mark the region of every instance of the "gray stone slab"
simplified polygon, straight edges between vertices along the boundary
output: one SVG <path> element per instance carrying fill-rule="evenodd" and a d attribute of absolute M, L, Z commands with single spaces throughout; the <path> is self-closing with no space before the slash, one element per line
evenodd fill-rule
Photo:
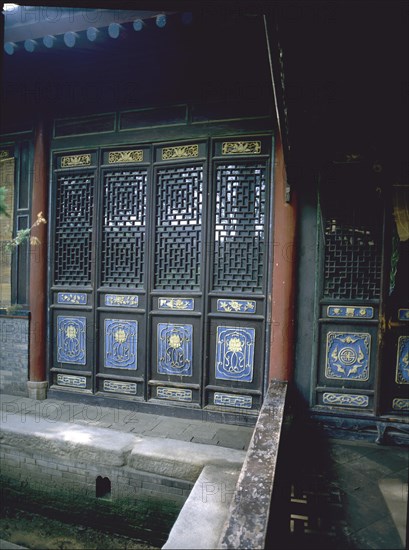
<path fill-rule="evenodd" d="M 161 421 L 160 425 L 164 426 L 171 431 L 175 432 L 176 433 L 180 433 L 185 430 L 190 425 L 190 421 L 185 419 L 169 418 L 165 417 L 161 417 Z"/>
<path fill-rule="evenodd" d="M 371 481 L 368 477 L 364 475 L 354 466 L 354 462 L 350 462 L 346 463 L 338 463 L 334 464 L 332 477 L 333 477 L 332 483 L 337 487 L 348 493 L 356 495 L 364 489 L 370 484 L 375 487 L 376 480 Z"/>
<path fill-rule="evenodd" d="M 329 440 L 328 445 L 328 454 L 332 461 L 342 464 L 354 461 L 377 452 L 377 448 L 365 442 L 355 441 L 351 441 Z"/>
<path fill-rule="evenodd" d="M 216 548 L 222 529 L 227 517 L 240 469 L 236 468 L 217 467 L 213 465 L 209 465 L 204 468 L 196 482 L 171 531 L 167 541 L 162 548 L 167 550 L 172 549 L 212 549 Z"/>
<path fill-rule="evenodd" d="M 8 394 L 2 393 L 0 393 L 0 403 L 4 403 L 16 401 L 22 398 L 20 398 L 20 397 Z"/>
<path fill-rule="evenodd" d="M 348 466 L 352 468 L 357 472 L 366 477 L 373 482 L 377 481 L 382 478 L 389 475 L 394 471 L 398 471 L 403 468 L 405 464 L 403 460 L 397 460 L 393 462 L 395 468 L 390 468 L 391 464 L 384 460 L 391 458 L 382 454 L 375 453 L 368 455 L 363 461 L 361 456 L 361 458 L 348 463 Z"/>
<path fill-rule="evenodd" d="M 367 525 L 361 530 L 351 535 L 350 539 L 353 544 L 352 548 L 380 550 L 402 550 L 406 547 L 401 541 L 393 521 L 388 515 L 371 524 Z"/>
<path fill-rule="evenodd" d="M 118 431 L 131 432 L 152 437 L 167 437 L 190 442 L 195 436 L 202 443 L 218 445 L 242 449 L 244 444 L 250 439 L 253 428 L 246 426 L 227 426 L 219 423 L 200 420 L 172 418 L 116 408 L 95 406 L 88 404 L 52 399 L 40 402 L 24 397 L 11 396 L 6 394 L 2 396 L 2 415 L 5 417 L 16 414 L 23 418 L 28 415 L 48 421 L 58 421 L 81 425 L 90 425 L 103 428 L 108 428 Z M 224 434 L 216 439 L 216 433 Z M 238 445 L 234 444 L 237 435 Z M 234 434 L 232 439 L 229 434 Z"/>
<path fill-rule="evenodd" d="M 218 444 L 226 447 L 238 449 L 247 449 L 251 439 L 252 434 L 252 430 L 248 433 L 247 431 L 241 430 L 236 430 L 234 432 L 222 429 L 224 430 L 218 430 L 214 438 Z"/>
<path fill-rule="evenodd" d="M 208 445 L 212 445 L 216 444 L 216 441 L 214 439 L 201 436 L 193 436 L 193 438 L 191 440 L 192 443 L 195 443 Z"/>
<path fill-rule="evenodd" d="M 144 433 L 145 433 L 154 437 L 160 436 L 171 437 L 175 437 L 183 433 L 186 427 L 183 423 L 171 422 L 165 420 L 159 422 L 149 430 L 144 429 Z"/>
<path fill-rule="evenodd" d="M 124 430 L 133 430 L 133 424 L 121 424 L 122 431 L 101 428 L 94 425 L 76 422 L 63 422 L 46 420 L 37 415 L 31 415 L 7 414 L 3 419 L 0 439 L 4 448 L 11 448 L 26 453 L 35 452 L 45 456 L 56 462 L 68 460 L 82 463 L 121 466 L 127 464 L 130 468 L 193 482 L 196 480 L 204 466 L 211 463 L 236 467 L 241 467 L 245 457 L 245 452 L 208 445 L 190 443 L 183 441 L 165 438 L 156 438 L 124 433 Z"/>
<path fill-rule="evenodd" d="M 64 458 L 86 462 L 98 460 L 101 464 L 121 466 L 126 463 L 126 458 L 137 440 L 135 436 L 101 428 L 85 426 L 70 423 L 56 422 L 50 423 L 31 416 L 26 416 L 23 422 L 18 415 L 9 415 L 6 421 L 2 422 L 0 436 L 0 441 L 4 444 L 27 451 L 34 450 L 39 453 L 50 454 Z"/>
<path fill-rule="evenodd" d="M 128 459 L 128 465 L 138 470 L 152 472 L 169 477 L 191 481 L 196 481 L 204 466 L 211 464 L 222 466 L 241 467 L 245 458 L 245 452 L 211 445 L 198 444 L 164 438 L 147 438 L 140 438 L 135 445 Z"/>
<path fill-rule="evenodd" d="M 403 468 L 408 468 L 409 464 L 409 448 L 404 449 L 394 448 L 381 448 L 377 452 L 370 456 L 372 462 L 376 465 L 381 465 L 388 468 L 389 474 L 393 472 L 401 470 Z"/>
<path fill-rule="evenodd" d="M 392 519 L 401 539 L 402 545 L 405 545 L 405 538 L 407 526 L 408 494 L 408 482 L 404 483 L 399 479 L 391 477 L 379 480 L 378 484 L 383 497 L 389 510 Z"/>
<path fill-rule="evenodd" d="M 388 515 L 388 511 L 384 500 L 378 488 L 377 495 L 367 488 L 364 488 L 361 496 L 359 496 L 341 491 L 342 499 L 342 504 L 344 511 L 345 519 L 351 532 L 356 532 L 380 520 Z"/>
<path fill-rule="evenodd" d="M 206 436 L 210 436 L 209 435 L 213 437 L 216 433 L 220 426 L 213 423 L 205 423 L 202 421 L 190 421 L 188 425 L 185 430 L 185 432 L 192 432 L 190 433 Z"/>

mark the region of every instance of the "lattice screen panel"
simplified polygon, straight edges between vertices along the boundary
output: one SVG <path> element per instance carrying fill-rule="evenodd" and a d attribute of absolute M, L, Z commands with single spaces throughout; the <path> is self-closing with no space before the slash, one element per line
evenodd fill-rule
<path fill-rule="evenodd" d="M 59 175 L 57 182 L 56 214 L 55 249 L 55 284 L 67 286 L 72 285 L 89 285 L 91 281 L 91 270 L 93 207 L 94 183 L 94 177 L 92 173 L 81 173 L 77 172 L 69 175 Z"/>
<path fill-rule="evenodd" d="M 196 166 L 182 167 L 174 166 L 158 170 L 157 176 L 156 199 L 156 229 L 155 252 L 155 288 L 162 289 L 194 290 L 200 288 L 200 270 L 202 238 L 201 234 L 202 214 L 202 198 L 203 170 L 202 166 Z"/>
<path fill-rule="evenodd" d="M 124 169 L 105 173 L 104 180 L 103 211 L 102 252 L 102 284 L 108 286 L 141 288 L 144 284 L 145 262 L 146 191 L 147 181 L 147 169 L 130 170 Z"/>
<path fill-rule="evenodd" d="M 380 298 L 381 268 L 381 248 L 378 236 L 368 227 L 355 225 L 333 218 L 325 220 L 325 251 L 324 274 L 324 296 L 336 299 L 359 299 L 364 300 Z"/>
<path fill-rule="evenodd" d="M 216 203 L 214 244 L 215 248 L 213 278 L 213 289 L 223 291 L 263 292 L 264 231 L 265 215 L 266 187 L 265 167 L 263 164 L 253 162 L 249 163 L 242 162 L 218 166 L 216 174 Z"/>

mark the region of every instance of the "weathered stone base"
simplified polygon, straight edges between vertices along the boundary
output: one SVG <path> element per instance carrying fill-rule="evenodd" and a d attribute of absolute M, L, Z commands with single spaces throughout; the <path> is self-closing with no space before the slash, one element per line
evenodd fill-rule
<path fill-rule="evenodd" d="M 47 395 L 47 391 L 48 383 L 47 381 L 38 381 L 40 382 L 32 381 L 28 381 L 27 384 L 29 398 L 37 400 L 45 400 Z"/>

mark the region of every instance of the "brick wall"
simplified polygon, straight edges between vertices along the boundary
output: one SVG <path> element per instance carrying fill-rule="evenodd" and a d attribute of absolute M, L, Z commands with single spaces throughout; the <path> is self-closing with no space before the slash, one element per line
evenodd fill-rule
<path fill-rule="evenodd" d="M 0 316 L 0 392 L 15 395 L 27 395 L 28 363 L 28 340 L 29 322 L 27 318 L 23 318 L 8 316 Z"/>
<path fill-rule="evenodd" d="M 127 466 L 117 467 L 64 459 L 51 454 L 45 455 L 32 450 L 22 450 L 3 443 L 0 449 L 1 470 L 0 475 L 2 486 L 3 504 L 45 514 L 50 513 L 57 519 L 98 527 L 111 527 L 116 532 L 123 532 L 136 538 L 141 538 L 159 546 L 163 544 L 193 486 L 191 482 L 135 470 Z M 98 476 L 108 477 L 111 482 L 111 494 L 109 498 L 96 498 L 96 480 Z"/>

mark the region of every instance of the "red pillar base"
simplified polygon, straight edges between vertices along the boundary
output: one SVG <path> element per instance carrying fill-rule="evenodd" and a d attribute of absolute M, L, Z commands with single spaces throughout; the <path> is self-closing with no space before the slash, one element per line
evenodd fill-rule
<path fill-rule="evenodd" d="M 28 394 L 29 398 L 37 400 L 45 400 L 47 395 L 47 391 L 48 383 L 47 381 L 38 381 L 40 382 L 32 381 L 27 381 Z"/>

